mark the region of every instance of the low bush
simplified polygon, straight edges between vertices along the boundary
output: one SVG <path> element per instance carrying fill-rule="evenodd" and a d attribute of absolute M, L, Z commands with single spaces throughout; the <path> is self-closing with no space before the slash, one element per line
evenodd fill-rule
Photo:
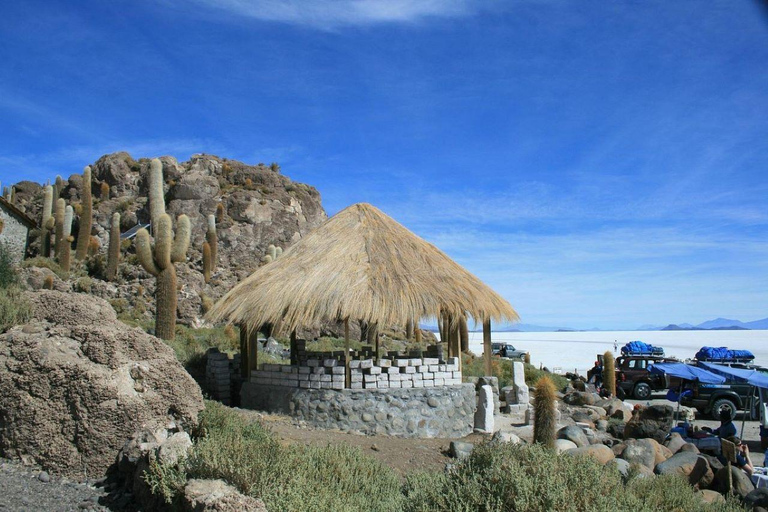
<path fill-rule="evenodd" d="M 24 298 L 21 288 L 17 286 L 0 287 L 0 333 L 5 332 L 12 327 L 27 322 L 31 316 L 32 309 L 28 302 Z"/>
<path fill-rule="evenodd" d="M 333 511 L 350 512 L 364 510 L 378 512 L 402 510 L 404 505 L 399 478 L 394 471 L 356 449 L 345 446 L 330 446 L 323 447 L 298 445 L 282 446 L 261 423 L 249 420 L 240 414 L 217 403 L 209 402 L 201 415 L 197 438 L 183 469 L 187 478 L 222 478 L 246 494 L 261 498 L 269 510 L 292 511 Z M 177 469 L 154 465 L 145 476 L 151 487 L 169 503 L 173 503 L 180 492 L 184 480 Z"/>
<path fill-rule="evenodd" d="M 477 446 L 468 458 L 458 463 L 455 469 L 448 473 L 415 473 L 408 476 L 404 488 L 406 510 L 415 512 L 444 511 L 470 511 L 481 510 L 486 512 L 505 511 L 528 512 L 563 511 L 641 511 L 674 510 L 681 512 L 744 510 L 734 501 L 721 505 L 706 506 L 687 483 L 678 477 L 664 476 L 651 479 L 635 479 L 625 486 L 616 468 L 604 466 L 589 458 L 577 458 L 558 454 L 553 450 L 537 445 L 488 444 Z"/>
<path fill-rule="evenodd" d="M 525 379 L 526 383 L 530 386 L 535 386 L 539 379 L 546 376 L 551 379 L 557 390 L 561 390 L 568 384 L 568 380 L 562 376 L 538 369 L 532 365 L 524 363 Z M 512 385 L 513 379 L 513 361 L 501 358 L 497 356 L 492 356 L 492 374 L 498 378 L 500 388 Z M 462 356 L 462 373 L 464 377 L 479 377 L 486 376 L 484 360 L 482 356 L 476 356 L 464 353 Z"/>
<path fill-rule="evenodd" d="M 14 264 L 10 252 L 4 242 L 0 242 L 0 288 L 6 288 L 18 284 L 18 278 L 17 271 Z"/>

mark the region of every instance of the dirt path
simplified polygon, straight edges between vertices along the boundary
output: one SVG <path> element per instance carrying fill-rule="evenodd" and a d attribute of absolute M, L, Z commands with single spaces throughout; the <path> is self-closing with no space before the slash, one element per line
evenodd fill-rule
<path fill-rule="evenodd" d="M 289 417 L 277 415 L 253 413 L 249 410 L 243 413 L 258 415 L 263 421 L 283 442 L 325 446 L 329 444 L 340 444 L 359 447 L 362 452 L 373 456 L 402 475 L 408 472 L 416 470 L 443 471 L 446 464 L 453 460 L 448 454 L 449 444 L 454 439 L 411 439 L 381 436 L 369 436 L 347 433 L 336 430 L 324 430 L 294 425 Z M 481 442 L 485 437 L 481 435 L 472 434 L 460 440 L 475 443 Z"/>

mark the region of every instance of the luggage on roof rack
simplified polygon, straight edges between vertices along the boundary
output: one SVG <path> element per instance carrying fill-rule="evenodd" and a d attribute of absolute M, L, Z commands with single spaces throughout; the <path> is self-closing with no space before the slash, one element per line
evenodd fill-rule
<path fill-rule="evenodd" d="M 621 349 L 621 353 L 624 355 L 641 355 L 664 356 L 664 350 L 663 348 L 644 343 L 644 342 L 638 340 L 636 341 L 632 341 L 624 345 Z"/>
<path fill-rule="evenodd" d="M 704 346 L 695 354 L 695 359 L 700 361 L 723 362 L 750 362 L 754 360 L 755 357 L 750 350 L 732 350 L 725 347 L 710 347 Z"/>

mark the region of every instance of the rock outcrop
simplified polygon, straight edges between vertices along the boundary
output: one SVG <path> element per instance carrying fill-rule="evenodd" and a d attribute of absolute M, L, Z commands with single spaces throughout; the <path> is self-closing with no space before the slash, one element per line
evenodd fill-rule
<path fill-rule="evenodd" d="M 180 323 L 199 326 L 203 315 L 203 298 L 215 300 L 258 267 L 270 244 L 287 248 L 327 219 L 318 191 L 309 185 L 294 182 L 280 172 L 279 166 L 251 165 L 210 155 L 194 155 L 188 162 L 178 163 L 173 157 L 162 157 L 167 211 L 173 219 L 182 214 L 189 216 L 192 225 L 191 240 L 187 262 L 178 265 L 180 289 L 178 308 Z M 148 223 L 149 158 L 134 160 L 128 153 L 122 152 L 103 156 L 92 165 L 93 223 L 92 234 L 100 241 L 102 258 L 108 245 L 109 224 L 113 213 L 121 213 L 121 231 L 125 232 L 140 223 Z M 152 278 L 132 260 L 133 247 L 124 248 L 124 256 L 116 282 L 89 292 L 111 301 L 116 300 L 127 302 L 130 308 L 139 305 L 139 313 L 153 318 Z M 202 271 L 202 245 L 204 241 L 208 215 L 216 215 L 218 236 L 218 261 L 209 283 L 204 282 Z M 31 182 L 17 184 L 16 204 L 36 220 L 40 217 L 43 197 L 42 187 Z M 77 209 L 82 195 L 82 174 L 73 174 L 64 183 L 61 195 Z M 40 245 L 33 239 L 31 246 L 35 251 Z M 76 221 L 73 233 L 80 227 Z"/>
<path fill-rule="evenodd" d="M 199 387 L 178 362 L 171 348 L 160 340 L 136 328 L 130 328 L 116 319 L 115 311 L 106 301 L 83 294 L 69 294 L 56 291 L 41 291 L 26 294 L 34 309 L 31 322 L 13 328 L 0 337 L 0 454 L 37 463 L 50 472 L 76 477 L 103 475 L 116 461 L 119 450 L 139 430 L 185 431 L 195 425 L 203 403 Z"/>

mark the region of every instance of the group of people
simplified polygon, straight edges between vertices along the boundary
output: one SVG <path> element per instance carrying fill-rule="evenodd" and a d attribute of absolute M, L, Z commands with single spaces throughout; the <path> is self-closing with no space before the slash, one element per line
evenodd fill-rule
<path fill-rule="evenodd" d="M 724 409 L 720 411 L 720 426 L 710 432 L 719 438 L 730 442 L 734 444 L 736 449 L 735 465 L 751 476 L 754 471 L 754 466 L 751 460 L 748 446 L 737 436 L 737 428 L 733 422 L 730 410 Z M 727 461 L 721 451 L 719 458 L 724 465 Z M 705 427 L 704 430 L 710 430 Z"/>

